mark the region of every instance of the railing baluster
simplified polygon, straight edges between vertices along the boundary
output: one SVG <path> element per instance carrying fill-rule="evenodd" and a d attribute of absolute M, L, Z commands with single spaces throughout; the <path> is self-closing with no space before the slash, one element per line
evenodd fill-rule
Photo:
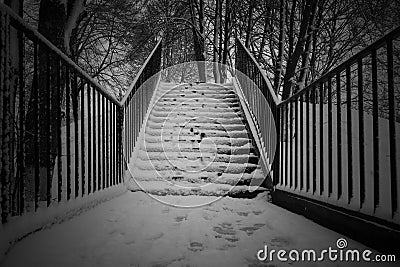
<path fill-rule="evenodd" d="M 373 49 L 371 53 L 372 75 L 372 86 L 373 108 L 373 150 L 374 158 L 373 156 L 374 166 L 374 208 L 375 210 L 380 202 L 380 186 L 379 179 L 380 181 L 379 168 L 380 163 L 379 156 L 379 118 L 378 120 L 379 112 L 378 88 L 377 67 L 377 51 Z"/>
<path fill-rule="evenodd" d="M 109 120 L 110 116 L 109 112 L 109 104 L 107 99 L 106 101 L 106 113 L 105 111 L 106 117 L 106 137 L 105 141 L 106 147 L 106 186 L 104 187 L 108 188 L 110 184 L 110 176 L 109 165 L 110 167 L 109 161 L 110 157 L 109 142 Z"/>
<path fill-rule="evenodd" d="M 307 123 L 306 134 L 306 145 L 307 149 L 306 154 L 307 152 L 307 158 L 306 163 L 307 161 L 307 166 L 306 171 L 307 169 L 306 182 L 306 191 L 309 192 L 310 190 L 311 169 L 310 166 L 311 161 L 310 159 L 311 149 L 310 138 L 311 140 L 310 131 L 310 91 L 308 90 L 309 91 L 305 91 L 306 97 L 306 119 Z"/>
<path fill-rule="evenodd" d="M 80 165 L 79 161 L 80 157 L 79 146 L 79 113 L 79 97 L 78 80 L 76 71 L 74 71 L 73 74 L 72 86 L 72 90 L 73 102 L 75 105 L 73 103 L 74 130 L 74 171 L 75 189 L 74 187 L 75 192 L 74 194 L 76 199 L 79 195 L 79 184 L 80 170 L 79 165 Z"/>
<path fill-rule="evenodd" d="M 331 197 L 331 195 L 333 191 L 333 161 L 332 155 L 333 145 L 333 140 L 332 113 L 332 77 L 329 77 L 327 86 L 328 86 L 327 94 L 328 100 L 328 197 Z"/>
<path fill-rule="evenodd" d="M 62 123 L 61 104 L 62 106 L 61 97 L 61 68 L 60 64 L 61 64 L 60 60 L 57 59 L 55 63 L 56 65 L 55 69 L 56 75 L 56 90 L 55 97 L 57 105 L 56 107 L 57 127 L 56 131 L 57 147 L 57 171 L 58 169 L 57 178 L 57 201 L 61 203 L 62 197 L 63 176 L 62 173 Z"/>
<path fill-rule="evenodd" d="M 88 82 L 86 87 L 87 89 L 87 142 L 87 148 L 88 146 L 87 153 L 88 154 L 87 167 L 88 172 L 87 174 L 88 180 L 87 184 L 88 194 L 92 193 L 92 126 L 91 122 L 92 114 L 93 114 L 91 108 L 91 86 Z"/>
<path fill-rule="evenodd" d="M 347 160 L 348 164 L 347 163 L 348 172 L 347 177 L 348 203 L 349 205 L 353 196 L 353 161 L 352 132 L 352 98 L 351 75 L 351 66 L 347 66 L 346 69 L 346 95 L 347 117 L 347 156 L 348 156 Z"/>
<path fill-rule="evenodd" d="M 101 121 L 102 112 L 101 107 L 101 99 L 102 97 L 100 93 L 97 93 L 97 116 L 98 120 L 97 127 L 98 138 L 97 143 L 97 153 L 98 157 L 97 161 L 98 163 L 97 168 L 98 168 L 97 172 L 98 180 L 97 184 L 98 186 L 97 190 L 100 190 L 101 188 L 102 172 L 102 164 L 101 166 L 102 160 L 102 149 L 101 144 L 102 146 L 101 137 L 101 130 L 102 126 Z"/>
<path fill-rule="evenodd" d="M 80 77 L 80 87 L 81 107 L 81 130 L 80 128 L 81 134 L 81 145 L 80 143 L 81 149 L 81 196 L 83 197 L 85 194 L 85 189 L 86 191 L 85 184 L 86 175 L 85 156 L 85 149 L 86 145 L 85 144 L 86 140 L 85 135 L 85 96 L 84 87 L 85 89 L 84 81 L 82 77 Z"/>
<path fill-rule="evenodd" d="M 313 194 L 315 194 L 316 190 L 317 173 L 316 172 L 317 152 L 316 154 L 317 148 L 317 134 L 316 113 L 317 92 L 315 87 L 316 86 L 312 87 L 312 138 L 313 142 L 312 155 L 312 183 L 313 188 L 312 189 Z"/>
<path fill-rule="evenodd" d="M 387 44 L 387 65 L 388 77 L 387 75 L 388 83 L 388 89 L 389 111 L 389 128 L 390 150 L 390 159 L 391 181 L 390 185 L 391 189 L 391 206 L 392 218 L 398 209 L 398 191 L 397 172 L 396 155 L 397 157 L 396 144 L 396 100 L 394 84 L 394 74 L 393 51 L 393 41 L 388 39 Z"/>
<path fill-rule="evenodd" d="M 304 188 L 304 150 L 305 152 L 304 143 L 304 112 L 304 94 L 301 94 L 299 99 L 300 109 L 300 117 L 299 134 L 300 142 L 299 146 L 300 154 L 299 156 L 300 160 L 299 166 L 300 170 L 300 190 L 301 192 Z"/>
<path fill-rule="evenodd" d="M 106 119 L 108 115 L 107 114 L 106 108 L 105 104 L 106 100 L 103 96 L 102 101 L 102 146 L 102 175 L 103 173 L 102 182 L 102 189 L 105 189 L 106 181 L 107 177 L 106 166 L 107 148 L 106 143 L 106 137 L 107 139 L 106 132 Z"/>
<path fill-rule="evenodd" d="M 66 91 L 65 95 L 66 99 L 66 110 L 65 108 L 66 116 L 66 143 L 67 175 L 67 199 L 68 201 L 71 197 L 72 190 L 71 185 L 71 131 L 70 104 L 71 91 L 70 84 L 70 70 L 68 65 L 65 65 L 65 79 Z"/>
<path fill-rule="evenodd" d="M 360 58 L 357 63 L 358 89 L 358 113 L 359 129 L 358 133 L 359 137 L 359 158 L 360 164 L 359 162 L 360 174 L 360 189 L 359 187 L 360 193 L 360 207 L 361 209 L 365 201 L 365 159 L 364 136 L 364 110 L 363 77 L 363 65 L 362 58 Z"/>
<path fill-rule="evenodd" d="M 323 113 L 324 105 L 324 96 L 325 98 L 324 89 L 324 82 L 321 82 L 319 88 L 319 136 L 320 138 L 319 143 L 320 141 L 319 148 L 320 156 L 319 161 L 320 165 L 319 190 L 319 195 L 322 196 L 324 192 L 324 176 L 325 178 L 324 171 L 324 133 L 323 129 L 324 123 L 324 111 Z"/>
<path fill-rule="evenodd" d="M 336 72 L 336 84 L 337 106 L 337 186 L 338 190 L 337 194 L 337 198 L 339 201 L 342 195 L 342 128 L 341 121 L 342 123 L 341 100 L 341 75 L 339 71 L 337 74 Z"/>
<path fill-rule="evenodd" d="M 293 113 L 293 102 L 289 102 L 289 127 L 290 129 L 288 142 L 290 139 L 290 153 L 289 166 L 290 176 L 289 180 L 290 182 L 289 186 L 292 190 L 292 187 L 295 187 L 295 179 L 293 169 L 294 171 L 293 164 L 293 140 L 293 134 L 294 136 L 293 129 L 293 121 L 294 117 Z"/>
<path fill-rule="evenodd" d="M 52 95 L 50 86 L 52 81 L 50 79 L 51 75 L 50 58 L 50 53 L 51 52 L 47 51 L 46 62 L 46 83 L 45 90 L 46 88 L 45 98 L 45 111 L 46 109 L 45 133 L 40 132 L 41 136 L 45 135 L 46 149 L 46 199 L 47 207 L 49 207 L 51 203 L 51 195 L 52 179 L 51 156 L 51 149 L 52 141 L 50 137 L 52 136 L 51 126 L 50 121 L 51 123 L 51 99 Z"/>
<path fill-rule="evenodd" d="M 19 63 L 18 61 L 19 69 L 19 75 L 18 79 L 19 85 L 19 116 L 20 114 L 19 123 L 20 121 L 19 128 L 19 153 L 18 157 L 19 161 L 18 165 L 19 173 L 19 192 L 20 190 L 19 197 L 19 215 L 23 214 L 25 210 L 25 180 L 24 182 L 25 176 L 25 143 L 24 145 L 25 139 L 25 96 L 24 67 L 24 36 L 22 32 L 18 32 L 19 54 Z"/>
<path fill-rule="evenodd" d="M 299 112 L 298 106 L 299 98 L 296 98 L 295 101 L 295 137 L 294 142 L 295 140 L 295 154 L 294 152 L 295 158 L 295 166 L 294 170 L 295 176 L 295 189 L 300 189 L 297 187 L 301 187 L 301 181 L 298 180 L 301 179 L 301 177 L 298 172 L 299 168 L 299 160 L 300 156 L 299 155 L 299 147 L 298 149 L 299 143 Z"/>
<path fill-rule="evenodd" d="M 93 173 L 93 192 L 96 192 L 97 188 L 97 181 L 98 177 L 96 177 L 97 175 L 97 170 L 96 165 L 97 160 L 96 153 L 97 148 L 96 137 L 97 137 L 96 130 L 96 114 L 97 116 L 96 107 L 96 90 L 93 90 L 92 95 L 92 104 L 93 102 L 92 108 L 93 128 Z"/>
<path fill-rule="evenodd" d="M 34 43 L 34 55 L 33 62 L 34 66 L 33 75 L 33 87 L 32 91 L 33 97 L 33 109 L 34 125 L 33 130 L 34 128 L 34 139 L 33 143 L 34 143 L 33 153 L 32 157 L 34 158 L 34 209 L 36 212 L 39 207 L 40 175 L 40 168 L 39 170 L 40 162 L 40 158 L 41 154 L 39 150 L 39 125 L 40 121 L 39 114 L 38 110 L 39 110 L 39 89 L 38 81 L 39 83 L 38 76 L 38 47 L 37 43 Z"/>

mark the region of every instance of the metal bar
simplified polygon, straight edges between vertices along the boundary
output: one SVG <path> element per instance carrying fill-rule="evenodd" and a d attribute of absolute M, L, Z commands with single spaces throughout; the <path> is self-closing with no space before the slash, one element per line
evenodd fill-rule
<path fill-rule="evenodd" d="M 66 65 L 65 67 L 65 71 L 66 93 L 65 92 L 66 99 L 66 141 L 66 146 L 67 168 L 67 199 L 68 201 L 71 197 L 72 190 L 71 179 L 71 132 L 70 103 L 71 92 L 70 77 L 70 71 L 68 65 Z"/>
<path fill-rule="evenodd" d="M 296 99 L 295 106 L 295 148 L 295 166 L 294 170 L 295 174 L 295 189 L 297 189 L 299 185 L 300 187 L 301 182 L 297 180 L 302 176 L 298 174 L 298 172 L 299 166 L 298 168 L 299 152 L 298 146 L 299 144 L 299 133 L 298 126 L 299 128 L 298 122 L 299 118 L 298 109 L 298 105 L 299 99 Z"/>
<path fill-rule="evenodd" d="M 19 121 L 20 122 L 19 127 L 19 155 L 18 159 L 19 161 L 18 165 L 19 175 L 19 215 L 23 214 L 25 210 L 25 158 L 24 142 L 25 140 L 25 101 L 24 64 L 24 36 L 22 32 L 18 32 L 19 54 L 19 63 L 18 61 L 19 69 L 19 78 L 18 76 L 19 84 L 19 112 L 20 116 Z"/>
<path fill-rule="evenodd" d="M 88 161 L 87 160 L 88 180 L 87 185 L 88 191 L 88 195 L 93 192 L 92 191 L 92 127 L 91 120 L 92 116 L 91 103 L 91 86 L 88 82 L 87 85 L 87 134 L 87 143 L 88 149 L 87 147 Z"/>
<path fill-rule="evenodd" d="M 115 165 L 114 158 L 114 138 L 115 134 L 114 129 L 114 113 L 113 106 L 114 105 L 110 104 L 110 166 L 110 186 L 113 186 L 114 184 L 114 163 Z"/>
<path fill-rule="evenodd" d="M 38 108 L 39 110 L 39 98 L 38 81 L 39 83 L 38 76 L 38 45 L 34 42 L 34 53 L 33 62 L 34 66 L 33 75 L 33 86 L 32 90 L 33 100 L 34 133 L 34 142 L 33 140 L 34 146 L 33 150 L 34 166 L 34 209 L 36 212 L 39 207 L 39 202 L 40 180 L 40 171 L 39 167 L 40 163 L 40 156 L 41 154 L 39 150 L 39 122 L 40 124 Z"/>
<path fill-rule="evenodd" d="M 284 122 L 285 128 L 285 162 L 285 184 L 286 188 L 289 184 L 289 180 L 288 182 L 289 177 L 288 173 L 288 169 L 289 163 L 288 165 L 289 159 L 289 147 L 288 143 L 289 139 L 289 128 L 288 130 L 289 122 L 288 124 L 289 116 L 289 106 L 287 105 L 285 105 L 285 124 Z"/>
<path fill-rule="evenodd" d="M 336 72 L 336 83 L 337 105 L 337 166 L 337 174 L 338 200 L 341 198 L 342 194 L 342 135 L 341 116 L 342 118 L 341 111 L 341 81 L 340 72 Z"/>
<path fill-rule="evenodd" d="M 96 154 L 97 155 L 96 151 L 97 149 L 96 136 L 97 138 L 96 129 L 96 114 L 97 116 L 96 107 L 96 90 L 93 90 L 92 99 L 92 103 L 93 125 L 93 145 L 92 143 L 93 150 L 93 192 L 96 192 L 97 188 L 97 181 L 98 177 L 96 177 L 97 175 L 97 170 L 96 166 L 97 158 Z"/>
<path fill-rule="evenodd" d="M 105 189 L 106 177 L 106 148 L 107 150 L 106 143 L 106 130 L 105 132 L 106 127 L 106 123 L 105 123 L 107 115 L 106 113 L 105 104 L 106 99 L 103 96 L 102 101 L 102 176 L 102 189 Z"/>
<path fill-rule="evenodd" d="M 46 150 L 46 169 L 47 167 L 46 174 L 47 178 L 46 179 L 46 198 L 47 208 L 51 203 L 51 194 L 52 176 L 51 157 L 51 129 L 51 124 L 50 126 L 51 118 L 51 92 L 50 85 L 51 83 L 50 78 L 51 74 L 50 59 L 50 54 L 48 51 L 46 58 L 46 84 L 45 88 L 46 90 L 45 103 L 46 117 L 47 121 L 45 123 L 45 133 Z M 43 137 L 42 133 L 41 134 Z"/>
<path fill-rule="evenodd" d="M 388 89 L 389 111 L 389 125 L 390 147 L 391 185 L 391 198 L 392 218 L 398 210 L 398 197 L 397 172 L 396 155 L 397 157 L 396 144 L 396 103 L 394 83 L 394 74 L 393 51 L 393 42 L 391 38 L 387 42 L 387 59 L 388 81 Z"/>
<path fill-rule="evenodd" d="M 327 95 L 328 93 L 328 197 L 330 197 L 333 191 L 333 164 L 332 159 L 333 141 L 333 137 L 332 116 L 332 78 L 330 78 L 329 77 L 327 87 L 328 85 Z"/>
<path fill-rule="evenodd" d="M 306 127 L 307 125 L 306 132 L 306 140 L 307 154 L 306 159 L 307 157 L 306 163 L 307 161 L 306 176 L 306 191 L 308 192 L 310 189 L 311 170 L 310 165 L 310 153 L 311 155 L 310 148 L 310 102 L 310 91 L 308 90 L 309 91 L 305 91 L 306 101 L 306 106 L 307 104 L 306 111 Z"/>
<path fill-rule="evenodd" d="M 358 89 L 358 110 L 359 132 L 358 131 L 359 139 L 359 161 L 360 171 L 360 189 L 359 187 L 360 193 L 360 208 L 362 207 L 365 200 L 365 152 L 364 141 L 365 143 L 364 136 L 364 110 L 363 77 L 363 67 L 362 58 L 360 58 L 357 63 Z"/>
<path fill-rule="evenodd" d="M 85 185 L 86 173 L 85 175 L 86 170 L 85 161 L 85 98 L 84 93 L 85 95 L 84 88 L 84 81 L 81 76 L 80 79 L 80 83 L 81 81 L 80 87 L 81 87 L 80 91 L 81 95 L 81 145 L 80 143 L 81 149 L 81 196 L 83 197 L 85 194 L 85 189 L 86 191 Z"/>
<path fill-rule="evenodd" d="M 62 125 L 61 104 L 62 106 L 61 99 L 61 67 L 60 65 L 61 63 L 59 59 L 57 59 L 55 65 L 56 63 L 55 73 L 56 71 L 56 93 L 55 98 L 58 105 L 56 107 L 56 121 L 57 127 L 56 131 L 57 145 L 57 171 L 58 169 L 57 178 L 57 201 L 61 203 L 62 197 L 62 187 L 63 183 L 62 170 L 62 133 L 61 135 L 62 128 L 61 130 Z"/>
<path fill-rule="evenodd" d="M 98 135 L 97 146 L 98 154 L 97 152 L 98 158 L 97 163 L 98 161 L 98 169 L 97 173 L 98 183 L 97 181 L 98 189 L 96 190 L 100 190 L 101 189 L 102 173 L 102 149 L 101 144 L 102 146 L 101 137 L 102 139 L 101 132 L 102 127 L 105 125 L 101 124 L 102 111 L 101 108 L 101 98 L 102 98 L 101 94 L 98 93 L 97 96 L 97 112 L 98 122 L 97 127 L 98 127 L 97 131 Z"/>
<path fill-rule="evenodd" d="M 320 95 L 319 104 L 319 131 L 320 142 L 319 146 L 320 152 L 320 160 L 319 158 L 320 164 L 320 175 L 319 179 L 320 183 L 319 193 L 322 197 L 322 195 L 324 191 L 324 160 L 325 162 L 324 153 L 324 133 L 323 129 L 324 123 L 324 114 L 323 110 L 324 104 L 324 96 L 325 98 L 324 91 L 324 83 L 320 83 L 320 85 L 319 90 L 320 88 L 319 97 Z"/>
<path fill-rule="evenodd" d="M 377 51 L 373 50 L 371 54 L 372 74 L 372 86 L 373 108 L 373 150 L 374 172 L 374 209 L 376 209 L 380 202 L 380 198 L 379 169 L 379 165 L 380 161 L 379 156 L 379 109 L 378 88 L 377 67 Z"/>
<path fill-rule="evenodd" d="M 312 137 L 313 141 L 312 158 L 312 167 L 313 177 L 312 175 L 313 183 L 313 194 L 315 194 L 316 190 L 316 182 L 317 178 L 316 169 L 316 155 L 317 145 L 316 143 L 317 139 L 317 135 L 316 130 L 317 132 L 316 117 L 316 105 L 317 93 L 314 86 L 313 86 L 312 91 L 312 111 L 313 109 L 312 116 Z"/>
<path fill-rule="evenodd" d="M 78 116 L 79 109 L 79 94 L 77 76 L 77 74 L 74 70 L 73 74 L 72 87 L 73 97 L 74 97 L 73 101 L 77 104 L 73 105 L 74 121 L 74 169 L 75 189 L 75 197 L 76 199 L 79 195 L 79 176 L 80 178 L 79 171 L 79 127 Z"/>
<path fill-rule="evenodd" d="M 304 94 L 301 94 L 300 97 L 300 126 L 299 133 L 300 143 L 299 145 L 301 154 L 299 155 L 300 159 L 300 191 L 303 190 L 304 186 L 304 178 L 303 180 L 304 172 L 304 139 L 303 141 L 304 135 L 304 114 Z"/>
<path fill-rule="evenodd" d="M 110 176 L 109 165 L 110 167 L 109 160 L 109 120 L 110 115 L 109 112 L 109 103 L 107 99 L 106 100 L 106 112 L 105 110 L 106 118 L 106 122 L 105 126 L 106 130 L 106 136 L 105 140 L 106 148 L 105 152 L 106 160 L 106 188 L 108 188 L 110 183 Z"/>
<path fill-rule="evenodd" d="M 290 183 L 289 185 L 291 189 L 293 185 L 294 186 L 295 186 L 293 169 L 293 133 L 293 117 L 294 119 L 293 112 L 293 102 L 289 102 L 289 110 L 290 112 L 289 117 L 289 121 L 290 129 L 288 142 L 290 139 L 290 157 L 289 161 L 290 171 Z"/>
<path fill-rule="evenodd" d="M 347 151 L 348 159 L 347 157 L 348 167 L 348 175 L 347 179 L 348 191 L 348 203 L 350 204 L 351 199 L 353 196 L 353 161 L 353 157 L 352 152 L 353 154 L 352 141 L 352 113 L 351 115 L 352 107 L 351 109 L 352 104 L 352 100 L 351 75 L 351 66 L 347 66 L 346 69 L 346 95 L 347 117 Z"/>

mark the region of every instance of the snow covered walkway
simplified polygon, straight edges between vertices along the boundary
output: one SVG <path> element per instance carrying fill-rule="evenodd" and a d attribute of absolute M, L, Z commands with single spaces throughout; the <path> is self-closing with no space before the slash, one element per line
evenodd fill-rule
<path fill-rule="evenodd" d="M 46 267 L 67 266 L 113 266 L 117 267 L 142 266 L 283 266 L 295 264 L 291 262 L 280 262 L 276 260 L 268 265 L 257 260 L 256 253 L 266 245 L 271 249 L 325 249 L 330 246 L 336 248 L 336 240 L 341 236 L 310 221 L 267 202 L 265 192 L 254 199 L 241 199 L 225 197 L 208 205 L 197 208 L 179 208 L 168 206 L 159 202 L 142 192 L 129 192 L 121 196 L 99 205 L 92 209 L 63 223 L 33 234 L 15 245 L 6 258 L 3 267 L 36 266 Z M 192 204 L 214 201 L 217 197 L 195 196 L 160 196 L 162 201 Z M 295 266 L 349 266 L 348 263 L 311 263 L 296 263 Z M 354 241 L 347 239 L 350 248 L 363 248 L 363 246 Z M 358 263 L 352 266 L 363 266 Z"/>

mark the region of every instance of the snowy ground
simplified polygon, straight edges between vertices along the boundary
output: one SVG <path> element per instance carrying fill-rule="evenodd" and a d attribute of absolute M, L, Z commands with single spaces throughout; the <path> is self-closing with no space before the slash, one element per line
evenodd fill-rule
<path fill-rule="evenodd" d="M 309 263 L 277 262 L 264 263 L 257 260 L 256 253 L 266 245 L 273 249 L 324 249 L 330 246 L 336 248 L 336 239 L 343 237 L 306 219 L 266 202 L 266 196 L 260 195 L 255 199 L 234 199 L 226 197 L 206 206 L 188 209 L 171 207 L 159 202 L 142 192 L 128 192 L 121 196 L 98 206 L 70 220 L 29 236 L 14 246 L 6 257 L 4 266 L 40 266 L 44 267 L 63 266 L 285 266 L 289 265 L 304 266 L 348 266 L 349 263 L 337 262 Z M 204 202 L 204 198 L 212 199 L 216 197 L 183 196 L 163 196 L 165 202 L 176 202 L 188 205 Z M 349 248 L 366 248 L 358 243 L 347 238 Z M 365 263 L 354 263 L 349 266 L 365 266 Z"/>

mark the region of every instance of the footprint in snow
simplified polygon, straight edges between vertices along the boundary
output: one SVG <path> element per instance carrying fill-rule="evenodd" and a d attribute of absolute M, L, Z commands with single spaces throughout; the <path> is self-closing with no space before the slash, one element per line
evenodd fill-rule
<path fill-rule="evenodd" d="M 189 245 L 188 249 L 194 252 L 198 251 L 202 251 L 204 248 L 202 243 L 198 242 L 191 242 Z"/>
<path fill-rule="evenodd" d="M 225 237 L 225 241 L 226 240 L 232 243 L 239 241 L 239 238 L 235 237 L 237 236 L 233 236 L 231 237 Z"/>
<path fill-rule="evenodd" d="M 271 239 L 270 243 L 272 245 L 270 246 L 283 247 L 287 247 L 289 246 L 291 242 L 288 240 L 282 237 L 278 237 Z"/>
<path fill-rule="evenodd" d="M 240 216 L 247 217 L 249 213 L 250 212 L 238 212 L 236 213 Z"/>
<path fill-rule="evenodd" d="M 183 220 L 187 220 L 187 215 L 183 215 L 185 216 L 179 216 L 175 217 L 175 221 L 178 222 L 182 222 Z"/>
<path fill-rule="evenodd" d="M 148 240 L 152 241 L 157 240 L 164 236 L 164 233 L 160 232 L 159 233 L 155 233 L 146 238 Z"/>

